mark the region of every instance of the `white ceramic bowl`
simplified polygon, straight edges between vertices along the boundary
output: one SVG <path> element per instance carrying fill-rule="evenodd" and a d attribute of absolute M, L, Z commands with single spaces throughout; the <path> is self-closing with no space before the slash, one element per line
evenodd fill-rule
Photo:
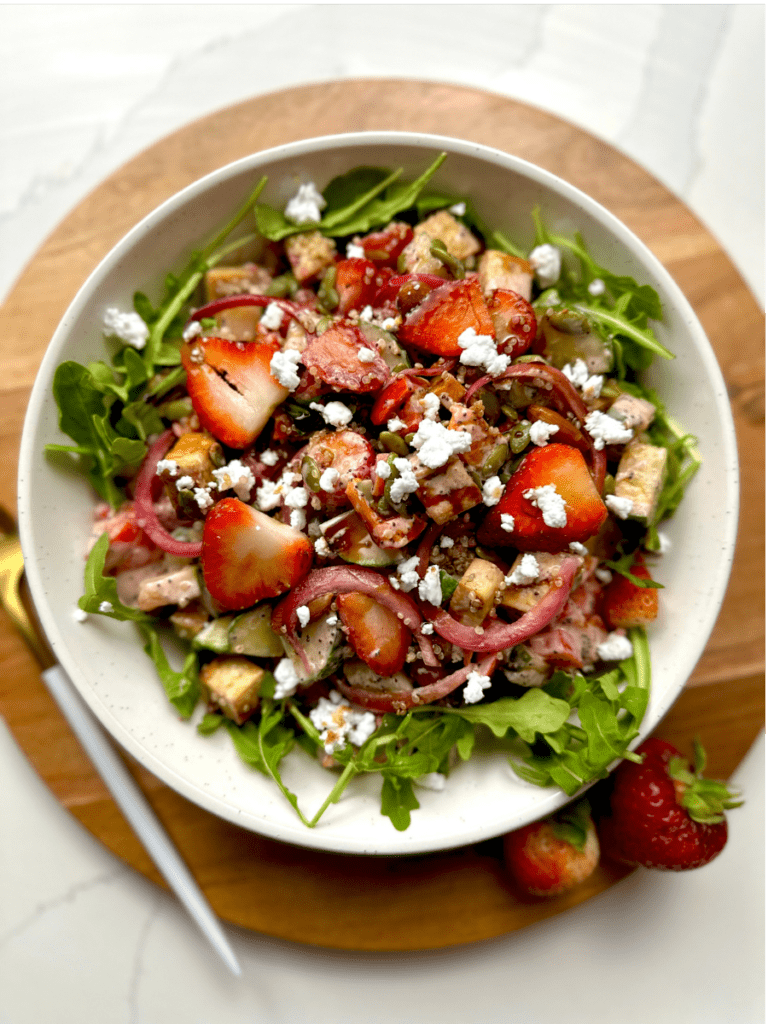
<path fill-rule="evenodd" d="M 263 173 L 270 178 L 263 198 L 280 207 L 294 194 L 298 181 L 313 180 L 320 188 L 336 175 L 361 164 L 400 166 L 415 177 L 441 149 L 450 154 L 432 184 L 472 196 L 482 217 L 527 247 L 533 243 L 532 209 L 538 204 L 549 227 L 561 235 L 580 231 L 598 263 L 652 285 L 661 296 L 665 314 L 657 335 L 678 357 L 672 363 L 659 360 L 647 377 L 671 412 L 697 437 L 704 463 L 667 531 L 673 546 L 656 573 L 664 587 L 660 620 L 649 630 L 654 683 L 642 735 L 652 730 L 676 699 L 706 644 L 725 591 L 735 542 L 738 506 L 738 475 L 735 437 L 725 386 L 710 345 L 689 304 L 664 268 L 632 233 L 596 202 L 551 174 L 514 157 L 476 144 L 435 136 L 372 132 L 308 140 L 259 153 L 217 170 L 173 197 L 137 225 L 98 266 L 75 298 L 50 342 L 32 393 L 22 438 L 19 485 L 20 528 L 31 593 L 57 657 L 92 710 L 115 739 L 160 779 L 202 807 L 248 829 L 298 845 L 361 854 L 401 854 L 440 850 L 493 837 L 549 813 L 567 801 L 561 792 L 521 783 L 502 754 L 484 749 L 452 773 L 443 792 L 418 791 L 420 805 L 407 832 L 397 832 L 379 810 L 379 779 L 358 779 L 312 831 L 304 827 L 272 782 L 241 762 L 224 730 L 202 739 L 191 723 L 179 720 L 167 700 L 132 625 L 92 616 L 82 625 L 72 616 L 82 589 L 84 550 L 95 499 L 82 476 L 66 473 L 42 453 L 46 442 L 69 441 L 61 435 L 50 385 L 57 365 L 67 358 L 83 363 L 105 357 L 100 323 L 107 305 L 129 310 L 136 288 L 157 299 L 166 271 L 183 266 L 190 251 L 224 224 Z M 329 791 L 330 775 L 300 751 L 291 754 L 284 778 L 310 817 Z"/>

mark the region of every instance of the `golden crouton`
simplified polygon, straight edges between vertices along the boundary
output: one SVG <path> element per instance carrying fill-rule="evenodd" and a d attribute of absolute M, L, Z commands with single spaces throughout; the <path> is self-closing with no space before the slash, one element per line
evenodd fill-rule
<path fill-rule="evenodd" d="M 299 282 L 304 282 L 320 276 L 325 269 L 333 264 L 336 253 L 336 246 L 333 240 L 325 237 L 318 231 L 289 236 L 285 241 L 285 251 L 294 275 Z"/>
<path fill-rule="evenodd" d="M 220 707 L 224 714 L 240 725 L 249 718 L 258 707 L 260 690 L 264 679 L 264 670 L 246 657 L 235 655 L 218 656 L 202 667 L 199 674 L 201 682 L 205 688 L 209 702 Z"/>
<path fill-rule="evenodd" d="M 483 292 L 487 296 L 497 289 L 512 290 L 530 302 L 532 288 L 533 274 L 532 268 L 528 262 L 505 252 L 496 250 L 488 249 L 481 256 L 478 265 L 478 281 Z"/>
<path fill-rule="evenodd" d="M 476 558 L 468 566 L 450 600 L 450 610 L 465 626 L 480 626 L 495 605 L 497 593 L 504 580 L 504 573 L 494 564 L 484 559 Z"/>

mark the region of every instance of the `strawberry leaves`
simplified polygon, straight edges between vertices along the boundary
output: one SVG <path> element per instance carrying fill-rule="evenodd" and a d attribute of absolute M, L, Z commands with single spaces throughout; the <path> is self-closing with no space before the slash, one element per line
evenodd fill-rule
<path fill-rule="evenodd" d="M 717 824 L 724 820 L 724 811 L 742 806 L 743 801 L 737 799 L 738 794 L 728 788 L 726 784 L 720 781 L 703 778 L 703 772 L 706 767 L 706 754 L 698 737 L 694 741 L 694 768 L 693 772 L 683 757 L 672 757 L 669 762 L 669 776 L 676 782 L 682 785 L 682 792 L 677 799 L 694 821 L 704 824 Z"/>

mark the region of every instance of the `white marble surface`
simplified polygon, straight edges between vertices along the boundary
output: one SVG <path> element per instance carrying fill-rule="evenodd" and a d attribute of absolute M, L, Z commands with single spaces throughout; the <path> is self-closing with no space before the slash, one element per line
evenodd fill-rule
<path fill-rule="evenodd" d="M 314 81 L 363 76 L 419 77 L 482 87 L 544 108 L 590 130 L 630 155 L 673 190 L 715 234 L 762 303 L 764 299 L 764 7 L 760 5 L 222 5 L 5 5 L 0 53 L 0 294 L 5 295 L 23 266 L 68 210 L 126 159 L 193 118 L 259 93 Z M 117 862 L 64 811 L 30 768 L 6 727 L 0 725 L 0 1024 L 46 1021 L 145 1024 L 329 1021 L 501 1024 L 568 1018 L 577 1022 L 753 1024 L 763 1020 L 763 878 L 764 738 L 760 739 L 738 773 L 749 803 L 731 816 L 731 837 L 725 853 L 709 867 L 680 877 L 642 871 L 571 913 L 510 936 L 460 949 L 404 956 L 349 955 L 295 946 L 227 927 L 245 972 L 241 982 L 229 978 L 174 900 Z"/>

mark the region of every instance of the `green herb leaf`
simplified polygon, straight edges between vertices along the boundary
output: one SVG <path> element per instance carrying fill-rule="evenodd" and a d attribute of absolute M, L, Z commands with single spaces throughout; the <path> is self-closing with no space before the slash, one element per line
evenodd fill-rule
<path fill-rule="evenodd" d="M 139 621 L 138 625 L 145 641 L 144 651 L 151 657 L 169 700 L 176 708 L 181 716 L 186 719 L 192 715 L 200 695 L 200 685 L 198 675 L 198 659 L 196 651 L 190 651 L 187 655 L 180 671 L 172 669 L 161 643 L 157 629 L 146 621 Z"/>
<path fill-rule="evenodd" d="M 411 779 L 387 772 L 382 772 L 383 778 L 381 796 L 381 814 L 390 818 L 394 827 L 399 831 L 405 831 L 410 825 L 410 812 L 419 808 L 419 803 L 414 793 Z"/>
<path fill-rule="evenodd" d="M 152 619 L 144 612 L 122 604 L 119 600 L 115 578 L 104 574 L 104 566 L 109 544 L 109 536 L 104 532 L 91 550 L 85 565 L 84 576 L 84 594 L 79 598 L 78 605 L 84 611 L 91 614 L 101 614 L 121 621 L 130 620 L 141 622 L 148 622 Z"/>

